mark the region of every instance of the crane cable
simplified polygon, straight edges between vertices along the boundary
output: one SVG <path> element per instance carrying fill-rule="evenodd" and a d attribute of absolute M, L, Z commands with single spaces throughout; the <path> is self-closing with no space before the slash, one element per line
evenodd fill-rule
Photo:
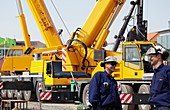
<path fill-rule="evenodd" d="M 54 3 L 53 0 L 51 0 L 51 2 L 53 6 L 55 9 L 55 10 L 57 13 L 63 24 L 66 29 L 67 33 L 70 35 L 71 35 L 65 23 L 64 22 L 64 21 L 61 16 Z"/>

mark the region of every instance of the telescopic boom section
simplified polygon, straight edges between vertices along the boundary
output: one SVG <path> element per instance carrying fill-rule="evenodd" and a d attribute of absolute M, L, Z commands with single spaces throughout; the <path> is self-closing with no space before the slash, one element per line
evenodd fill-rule
<path fill-rule="evenodd" d="M 114 48 L 113 46 L 113 51 L 117 51 L 118 48 L 120 44 L 120 42 L 124 40 L 124 36 L 123 36 L 127 27 L 128 24 L 130 20 L 132 14 L 137 3 L 137 0 L 136 2 L 132 1 L 131 4 L 132 6 L 128 15 L 127 14 L 127 18 L 126 18 L 124 23 L 119 32 L 119 36 L 118 34 L 116 41 L 115 42 Z"/>
<path fill-rule="evenodd" d="M 43 0 L 27 0 L 27 1 L 32 12 L 38 26 L 41 32 L 41 34 L 42 34 L 47 47 L 62 46 L 63 44 L 57 31 L 52 20 L 48 11 Z"/>
<path fill-rule="evenodd" d="M 25 47 L 26 49 L 30 47 L 31 47 L 30 36 L 29 36 L 26 22 L 25 17 L 23 13 L 21 2 L 20 0 L 17 0 L 18 9 L 20 22 L 21 26 L 24 39 Z"/>
<path fill-rule="evenodd" d="M 80 41 L 84 43 L 87 47 L 91 47 L 95 41 L 96 38 L 102 30 L 105 25 L 106 27 L 106 22 L 109 23 L 107 22 L 110 17 L 111 19 L 110 15 L 113 14 L 116 9 L 117 6 L 121 4 L 124 4 L 125 0 L 98 0 L 91 13 L 85 23 L 80 31 L 80 33 L 78 33 L 77 38 Z M 102 38 L 102 41 L 105 41 L 106 39 L 107 38 Z"/>

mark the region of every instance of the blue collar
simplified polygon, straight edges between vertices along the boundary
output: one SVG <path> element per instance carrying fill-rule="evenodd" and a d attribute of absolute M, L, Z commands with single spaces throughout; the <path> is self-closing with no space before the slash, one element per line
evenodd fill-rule
<path fill-rule="evenodd" d="M 104 70 L 104 75 L 108 77 L 108 78 L 112 78 L 114 77 L 110 75 L 105 71 Z"/>
<path fill-rule="evenodd" d="M 156 69 L 154 69 L 154 72 L 157 72 L 161 70 L 164 65 L 163 63 Z"/>

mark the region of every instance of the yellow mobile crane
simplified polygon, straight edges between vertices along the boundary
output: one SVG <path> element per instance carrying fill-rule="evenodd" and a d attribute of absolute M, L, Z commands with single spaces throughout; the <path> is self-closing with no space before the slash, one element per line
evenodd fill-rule
<path fill-rule="evenodd" d="M 21 72 L 25 71 L 29 71 L 30 63 L 33 58 L 29 56 L 25 56 L 21 57 L 21 55 L 23 55 L 26 50 L 26 49 L 30 48 L 30 49 L 32 48 L 33 50 L 33 47 L 31 47 L 30 38 L 29 33 L 28 35 L 28 30 L 26 25 L 25 16 L 24 16 L 20 1 L 18 0 L 18 9 L 20 22 L 22 30 L 22 32 L 24 39 L 25 46 L 14 46 L 9 49 L 7 55 L 4 59 L 4 62 L 2 66 L 1 72 L 15 72 L 17 74 L 21 74 Z M 23 65 L 21 65 L 18 63 L 16 62 L 19 62 Z M 28 60 L 25 60 L 26 59 Z"/>
<path fill-rule="evenodd" d="M 149 68 L 149 64 L 142 59 L 148 48 L 155 45 L 155 43 L 146 41 L 146 38 L 143 38 L 143 36 L 137 36 L 140 38 L 134 38 L 141 41 L 134 41 L 124 42 L 122 45 L 122 52 L 115 52 L 117 49 L 121 41 L 123 41 L 123 34 L 125 30 L 134 8 L 136 4 L 141 8 L 141 2 L 138 0 L 132 3 L 132 8 L 128 16 L 129 16 L 122 27 L 117 37 L 116 44 L 113 51 L 106 50 L 102 49 L 106 38 L 109 32 L 109 28 L 112 23 L 120 10 L 122 6 L 125 1 L 105 1 L 99 0 L 96 4 L 86 22 L 82 28 L 78 28 L 72 35 L 66 47 L 63 47 L 63 56 L 61 61 L 59 57 L 57 61 L 45 61 L 41 60 L 33 61 L 31 67 L 31 74 L 40 73 L 45 77 L 40 81 L 43 86 L 43 91 L 44 93 L 48 90 L 52 91 L 52 95 L 49 99 L 55 102 L 55 101 L 76 100 L 77 98 L 85 104 L 88 104 L 88 84 L 90 80 L 88 77 L 95 73 L 97 71 L 103 71 L 103 67 L 102 69 L 99 62 L 107 56 L 116 56 L 120 59 L 115 71 L 113 75 L 118 81 L 121 85 L 122 90 L 121 99 L 122 103 L 126 105 L 122 106 L 124 110 L 132 109 L 133 110 L 135 106 L 133 105 L 139 105 L 139 108 L 145 110 L 151 107 L 148 105 L 142 105 L 147 103 L 147 99 L 149 92 L 149 86 L 151 79 L 153 73 L 151 68 Z M 61 54 L 60 51 L 56 51 L 56 54 Z M 133 59 L 128 59 L 128 56 L 132 56 Z M 77 83 L 72 85 L 72 81 Z M 139 23 L 144 24 L 142 20 Z M 145 28 L 145 24 L 141 26 Z M 48 101 L 48 98 L 44 99 Z M 41 68 L 39 68 L 41 64 Z M 139 12 L 140 17 L 141 17 Z"/>
<path fill-rule="evenodd" d="M 72 35 L 66 46 L 62 46 L 62 49 L 57 48 L 53 51 L 44 52 L 41 54 L 47 54 L 52 53 L 55 57 L 55 59 L 49 60 L 36 60 L 32 61 L 31 66 L 31 70 L 30 74 L 31 78 L 26 80 L 27 81 L 22 82 L 22 88 L 18 86 L 17 82 L 4 82 L 4 89 L 14 89 L 14 84 L 16 89 L 22 90 L 26 90 L 30 92 L 29 96 L 25 99 L 30 99 L 31 95 L 31 92 L 36 92 L 38 97 L 38 85 L 41 84 L 42 94 L 48 94 L 48 97 L 44 97 L 39 100 L 52 100 L 53 102 L 71 100 L 81 100 L 84 104 L 88 104 L 88 88 L 91 77 L 96 71 L 103 71 L 103 68 L 100 67 L 100 61 L 109 56 L 114 56 L 118 57 L 119 63 L 116 67 L 115 71 L 112 75 L 121 83 L 122 93 L 120 96 L 122 95 L 121 102 L 127 104 L 123 106 L 123 110 L 134 109 L 134 104 L 139 104 L 139 108 L 144 110 L 149 108 L 149 106 L 144 105 L 143 109 L 141 104 L 147 104 L 147 97 L 144 93 L 148 93 L 149 89 L 148 87 L 151 80 L 150 69 L 146 69 L 142 57 L 149 47 L 154 46 L 156 43 L 145 41 L 135 41 L 123 42 L 122 47 L 122 52 L 116 52 L 117 49 L 120 43 L 123 39 L 123 35 L 126 27 L 131 15 L 131 10 L 130 12 L 128 20 L 126 20 L 120 31 L 115 44 L 114 51 L 110 50 L 106 50 L 102 48 L 105 43 L 107 37 L 109 33 L 109 29 L 125 1 L 126 0 L 97 0 L 96 4 L 88 18 L 82 28 L 78 28 Z M 132 10 L 133 10 L 135 5 L 141 6 L 138 0 L 133 3 Z M 29 2 L 33 4 L 36 0 L 29 0 L 34 2 Z M 132 60 L 128 58 L 132 55 Z M 125 99 L 126 95 L 129 95 L 127 99 Z"/>
<path fill-rule="evenodd" d="M 41 7 L 40 9 L 36 8 L 39 12 L 38 12 L 40 16 L 34 17 L 36 18 L 40 20 L 41 21 L 36 21 L 40 23 L 41 23 L 40 30 L 44 32 L 44 39 L 46 42 L 48 49 L 47 48 L 35 49 L 31 46 L 30 37 L 28 33 L 28 31 L 24 14 L 22 8 L 21 1 L 19 0 L 17 0 L 18 9 L 20 22 L 22 28 L 22 32 L 24 39 L 25 46 L 14 46 L 10 48 L 5 58 L 2 66 L 1 73 L 11 73 L 11 72 L 17 75 L 23 75 L 23 72 L 28 72 L 30 71 L 31 61 L 34 59 L 33 54 L 36 53 L 41 53 L 42 51 L 46 51 L 50 48 L 54 50 L 54 48 L 53 47 L 57 45 L 57 46 L 62 45 L 62 43 L 50 17 L 45 5 L 41 5 Z M 5 97 L 12 98 L 13 98 L 14 94 L 11 90 L 7 90 L 9 91 L 2 91 L 2 97 L 7 98 Z M 51 59 L 51 57 L 49 58 L 46 54 L 45 56 L 44 54 L 43 59 Z M 16 96 L 20 97 L 18 93 L 17 94 Z M 42 21 L 45 24 L 43 25 L 42 26 Z M 42 13 L 44 13 L 44 16 L 42 16 Z M 41 4 L 44 4 L 42 1 Z M 1 75 L 5 75 L 7 74 L 3 74 Z M 35 9 L 33 12 L 34 13 Z M 21 63 L 18 63 L 19 62 Z"/>
<path fill-rule="evenodd" d="M 43 49 L 38 49 L 40 50 L 35 49 L 35 51 L 33 46 L 32 48 L 30 41 L 30 37 L 28 33 L 28 30 L 26 25 L 25 16 L 24 16 L 20 0 L 17 0 L 18 6 L 19 16 L 23 34 L 25 45 L 25 47 L 13 47 L 9 50 L 8 54 L 4 60 L 4 62 L 1 71 L 4 72 L 13 72 L 17 74 L 22 74 L 22 72 L 26 71 L 30 71 L 30 66 L 31 62 L 33 59 L 32 54 L 36 53 L 38 52 L 40 53 L 45 50 Z M 52 21 L 48 11 L 43 1 L 38 2 L 34 1 L 34 3 L 29 3 L 33 1 L 30 1 L 28 0 L 28 3 L 33 14 L 37 23 L 42 34 L 47 47 L 48 48 L 50 48 L 56 46 L 61 46 L 63 45 L 60 39 L 60 37 L 56 30 L 54 25 Z M 21 62 L 23 65 L 21 65 L 15 62 Z M 22 55 L 24 54 L 26 54 L 28 55 Z M 32 55 L 29 55 L 27 54 L 31 54 Z M 22 63 L 24 61 L 25 63 Z M 28 60 L 25 60 L 26 59 Z"/>
<path fill-rule="evenodd" d="M 96 45 L 97 41 L 101 41 L 102 36 L 105 36 L 102 38 L 106 38 L 107 34 L 109 31 L 104 28 L 108 25 L 112 23 L 120 10 L 124 2 L 125 1 L 117 1 L 107 0 L 107 2 L 101 1 L 97 2 L 97 3 L 88 19 L 81 30 L 79 37 L 82 41 L 84 38 L 84 41 L 84 42 L 88 43 L 89 38 L 90 37 L 92 37 L 94 41 L 88 44 L 89 50 L 88 48 L 89 54 L 86 56 L 89 60 L 91 62 L 89 66 L 92 66 L 88 69 L 88 73 L 91 74 L 91 72 L 94 68 L 99 60 L 102 60 L 104 57 L 104 55 L 96 61 L 94 61 L 92 57 L 89 55 L 94 55 L 94 51 L 101 53 L 101 51 L 105 51 L 103 50 L 99 50 L 96 48 L 101 48 L 102 46 L 101 44 L 100 47 L 95 47 L 96 49 L 89 48 L 93 45 Z M 17 89 L 23 90 L 28 90 L 28 89 L 32 84 L 33 83 L 34 87 L 29 88 L 33 91 L 37 90 L 37 83 L 39 79 L 35 76 L 40 73 L 46 72 L 46 69 L 48 69 L 54 64 L 59 66 L 56 66 L 60 68 L 55 72 L 57 72 L 61 71 L 62 72 L 60 67 L 62 66 L 61 60 L 62 48 L 65 48 L 66 46 L 61 47 L 60 49 L 60 44 L 54 49 L 58 51 L 57 52 L 53 52 L 56 58 L 55 60 L 51 60 L 33 61 L 32 64 L 31 68 L 32 70 L 31 75 L 34 75 L 33 80 L 31 77 L 31 80 L 26 88 L 25 89 L 23 85 L 22 87 L 24 88 L 20 88 L 18 87 Z M 77 48 L 77 52 L 76 50 L 74 54 L 71 50 L 69 54 L 72 54 L 72 58 L 74 58 L 73 55 L 77 54 L 75 58 L 70 60 L 75 60 L 75 63 L 73 64 L 74 68 L 70 67 L 69 67 L 71 71 L 75 71 L 78 70 L 78 71 L 74 73 L 79 75 L 77 76 L 83 79 L 80 80 L 86 80 L 81 77 L 87 78 L 86 79 L 90 80 L 90 76 L 86 74 L 86 69 L 82 66 L 86 66 L 84 64 L 85 58 L 82 58 L 81 54 L 84 53 L 86 54 L 87 50 L 87 44 L 82 42 L 82 43 L 76 44 L 78 43 L 74 43 Z M 70 79 L 65 78 L 63 79 L 53 78 L 49 70 L 47 74 L 40 74 L 44 77 L 46 77 L 47 78 L 43 79 L 48 89 L 56 85 L 66 85 L 70 86 Z M 42 0 L 37 1 L 33 0 L 27 0 L 30 5 L 30 6 L 34 5 L 38 7 L 42 8 L 41 5 Z M 76 41 L 73 41 L 76 34 L 79 34 L 76 32 L 80 30 L 78 28 L 74 33 L 71 41 L 70 42 L 67 47 L 72 50 L 70 47 L 72 44 L 71 42 L 75 42 Z M 77 92 L 69 92 L 74 94 L 76 95 L 69 95 L 69 94 L 65 97 L 70 96 L 74 96 L 77 100 Z M 47 28 L 43 28 L 46 29 L 42 31 L 45 31 L 51 29 L 50 24 Z M 7 84 L 7 81 L 6 84 L 4 83 L 4 88 L 5 86 L 6 85 L 10 85 L 13 87 L 15 87 L 10 84 L 14 84 L 15 83 Z M 79 59 L 77 56 L 80 50 L 81 51 L 82 51 L 79 57 Z M 29 99 L 30 94 L 29 96 L 25 98 L 25 95 L 24 97 L 25 99 Z M 41 11 L 37 11 L 42 14 L 44 14 L 45 13 L 41 13 Z M 91 22 L 93 22 L 93 25 L 91 25 Z M 84 44 L 84 47 L 80 45 Z M 32 80 L 36 81 L 36 82 L 32 82 Z M 81 40 L 77 40 L 78 42 Z M 9 89 L 8 87 L 5 89 Z M 3 77 L 0 78 L 3 79 Z M 17 85 L 16 82 L 15 85 Z M 94 42 L 95 39 L 95 44 Z"/>

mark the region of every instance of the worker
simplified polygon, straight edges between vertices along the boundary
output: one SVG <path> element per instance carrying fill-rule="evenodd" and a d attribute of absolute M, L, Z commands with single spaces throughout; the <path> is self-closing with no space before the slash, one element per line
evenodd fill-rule
<path fill-rule="evenodd" d="M 149 59 L 152 66 L 153 66 L 154 72 L 150 89 L 150 96 L 148 100 L 149 104 L 151 104 L 153 109 L 156 110 L 170 110 L 170 66 L 165 65 L 163 64 L 163 60 L 167 60 L 169 54 L 165 49 L 160 46 L 157 46 L 149 48 L 146 54 L 149 55 Z"/>
<path fill-rule="evenodd" d="M 114 72 L 116 64 L 117 64 L 117 60 L 116 58 L 112 56 L 109 56 L 105 58 L 103 62 L 102 61 L 100 67 L 104 67 L 104 72 L 99 72 L 95 73 L 93 77 L 90 82 L 89 91 L 89 102 L 90 102 L 92 106 L 92 110 L 122 110 L 120 99 L 118 93 L 117 83 L 112 74 Z"/>

